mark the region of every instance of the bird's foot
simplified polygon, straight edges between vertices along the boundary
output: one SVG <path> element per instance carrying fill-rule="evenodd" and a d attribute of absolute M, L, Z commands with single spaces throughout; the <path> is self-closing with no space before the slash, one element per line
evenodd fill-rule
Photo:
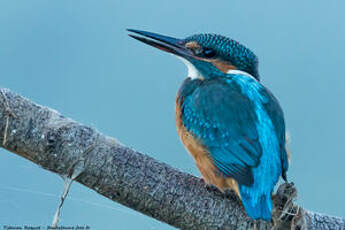
<path fill-rule="evenodd" d="M 204 186 L 207 191 L 210 192 L 217 190 L 218 190 L 214 185 L 207 183 L 203 177 L 201 177 L 200 180 L 201 184 L 202 182 Z"/>

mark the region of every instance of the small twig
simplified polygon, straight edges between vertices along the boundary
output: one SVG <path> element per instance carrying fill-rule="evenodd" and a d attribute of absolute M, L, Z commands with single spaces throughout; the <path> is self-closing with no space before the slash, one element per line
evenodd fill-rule
<path fill-rule="evenodd" d="M 299 208 L 297 205 L 293 204 L 297 197 L 297 192 L 295 187 L 293 183 L 284 183 L 279 187 L 277 191 L 276 198 L 280 196 L 279 203 L 275 202 L 275 210 L 273 213 L 273 225 L 272 230 L 284 229 L 288 227 L 284 225 L 288 221 L 297 216 L 299 212 Z"/>
<path fill-rule="evenodd" d="M 7 98 L 3 91 L 3 89 L 0 89 L 0 92 L 4 99 L 4 103 L 3 103 L 5 108 L 5 112 L 7 116 L 6 119 L 6 123 L 4 133 L 2 145 L 5 146 L 7 141 L 8 130 L 9 122 L 9 117 L 11 116 L 15 118 L 17 118 L 17 117 L 10 108 Z"/>
<path fill-rule="evenodd" d="M 289 215 L 293 216 L 297 215 L 299 209 L 298 208 L 296 213 L 293 213 L 289 211 L 292 210 L 293 212 L 294 206 L 293 202 L 295 199 L 295 197 L 289 197 L 288 201 L 285 204 L 282 210 L 281 214 L 278 219 L 278 220 L 282 220 L 285 215 Z"/>
<path fill-rule="evenodd" d="M 63 176 L 62 177 L 64 181 L 64 190 L 61 196 L 61 200 L 59 205 L 54 216 L 52 224 L 52 228 L 57 228 L 57 227 L 59 220 L 61 209 L 68 194 L 71 186 L 74 180 L 84 171 L 85 165 L 85 159 L 79 159 L 73 164 L 71 166 L 68 171 L 68 174 Z M 83 153 L 82 156 L 87 156 L 96 146 L 97 140 L 96 143 L 92 144 L 88 147 L 86 149 Z"/>
<path fill-rule="evenodd" d="M 306 221 L 304 217 L 305 216 L 303 208 L 298 207 L 296 214 L 294 216 L 291 221 L 291 230 L 306 230 Z"/>
<path fill-rule="evenodd" d="M 66 198 L 69 192 L 71 186 L 73 182 L 82 172 L 83 171 L 78 170 L 74 170 L 74 171 L 71 177 L 65 175 L 64 177 L 63 175 L 64 185 L 64 190 L 61 196 L 60 204 L 59 205 L 57 209 L 53 219 L 52 226 L 53 228 L 57 228 L 58 222 L 59 222 L 60 212 Z"/>
<path fill-rule="evenodd" d="M 295 216 L 298 214 L 300 206 L 299 208 L 297 205 L 297 209 L 295 213 L 291 212 L 285 211 L 282 212 L 282 216 L 284 213 L 284 215 Z"/>
<path fill-rule="evenodd" d="M 9 116 L 7 116 L 6 121 L 6 126 L 5 127 L 3 140 L 2 145 L 5 146 L 7 141 L 7 136 L 9 121 Z"/>
<path fill-rule="evenodd" d="M 63 205 L 64 201 L 67 196 L 70 189 L 70 187 L 73 181 L 73 179 L 66 176 L 64 180 L 64 189 L 63 194 L 62 194 L 60 203 L 58 207 L 54 216 L 52 224 L 52 228 L 57 228 L 57 226 L 59 221 L 60 211 Z"/>

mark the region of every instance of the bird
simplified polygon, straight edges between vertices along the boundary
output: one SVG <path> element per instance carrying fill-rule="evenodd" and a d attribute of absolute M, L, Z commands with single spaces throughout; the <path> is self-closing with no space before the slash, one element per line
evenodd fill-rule
<path fill-rule="evenodd" d="M 271 196 L 281 176 L 287 182 L 286 174 L 289 162 L 286 146 L 285 126 L 284 113 L 276 97 L 261 83 L 258 68 L 258 58 L 251 50 L 235 40 L 218 34 L 206 33 L 197 34 L 181 39 L 141 30 L 128 29 L 130 37 L 176 56 L 184 62 L 188 69 L 188 74 L 179 89 L 176 97 L 175 112 L 177 131 L 180 138 L 186 149 L 194 159 L 205 183 L 216 186 L 222 192 L 228 189 L 232 189 L 240 199 L 248 216 L 255 220 L 271 221 L 273 205 Z"/>

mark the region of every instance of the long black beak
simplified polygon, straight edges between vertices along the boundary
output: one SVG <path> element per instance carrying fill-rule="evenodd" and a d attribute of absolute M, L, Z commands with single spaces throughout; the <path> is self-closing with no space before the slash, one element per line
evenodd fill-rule
<path fill-rule="evenodd" d="M 154 33 L 143 31 L 131 29 L 127 29 L 127 31 L 137 34 L 142 35 L 140 36 L 129 34 L 129 36 L 133 38 L 149 45 L 170 53 L 183 57 L 189 56 L 193 56 L 192 55 L 191 51 L 187 49 L 184 45 L 184 41 L 183 40 Z"/>

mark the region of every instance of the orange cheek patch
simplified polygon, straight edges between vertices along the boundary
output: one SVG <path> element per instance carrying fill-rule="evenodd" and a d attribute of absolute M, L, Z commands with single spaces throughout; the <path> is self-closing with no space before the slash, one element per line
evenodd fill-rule
<path fill-rule="evenodd" d="M 221 60 L 214 59 L 216 60 L 212 60 L 211 62 L 216 68 L 225 73 L 226 73 L 230 70 L 234 70 L 238 69 L 234 66 L 228 63 Z"/>

